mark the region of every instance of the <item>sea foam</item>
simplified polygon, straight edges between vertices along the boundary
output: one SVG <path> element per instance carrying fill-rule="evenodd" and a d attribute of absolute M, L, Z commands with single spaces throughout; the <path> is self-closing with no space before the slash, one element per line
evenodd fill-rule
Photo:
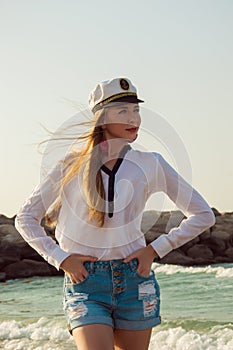
<path fill-rule="evenodd" d="M 153 333 L 152 336 L 150 345 L 149 350 L 233 350 L 233 330 L 230 324 L 229 328 L 217 329 L 214 326 L 208 334 L 202 334 L 192 330 L 187 331 L 181 327 L 173 328 Z"/>
<path fill-rule="evenodd" d="M 8 350 L 69 350 L 75 350 L 76 348 L 72 338 L 62 324 L 57 324 L 53 321 L 47 319 L 43 317 L 36 322 L 26 325 L 21 322 L 13 321 L 5 321 L 0 324 L 0 348 Z M 188 331 L 181 327 L 165 329 L 161 326 L 155 327 L 153 331 L 149 350 L 233 350 L 233 325 L 230 324 L 225 326 L 220 326 L 220 325 L 212 327 L 208 333 L 203 333 L 192 330 Z"/>
<path fill-rule="evenodd" d="M 153 263 L 153 268 L 156 273 L 163 273 L 167 275 L 172 275 L 178 273 L 183 273 L 194 274 L 198 273 L 215 274 L 216 279 L 217 278 L 221 278 L 225 277 L 228 278 L 232 278 L 233 276 L 233 267 L 213 266 L 210 265 L 205 267 L 187 267 L 183 266 L 166 264 L 162 265 L 162 264 Z"/>

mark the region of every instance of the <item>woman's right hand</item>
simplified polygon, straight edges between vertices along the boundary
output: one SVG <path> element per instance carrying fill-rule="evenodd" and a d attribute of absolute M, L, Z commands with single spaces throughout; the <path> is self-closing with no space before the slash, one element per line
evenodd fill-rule
<path fill-rule="evenodd" d="M 72 283 L 79 283 L 81 282 L 87 277 L 88 273 L 83 264 L 86 261 L 94 262 L 98 260 L 98 258 L 86 255 L 76 254 L 75 253 L 70 255 L 61 263 L 60 267 L 70 278 Z"/>

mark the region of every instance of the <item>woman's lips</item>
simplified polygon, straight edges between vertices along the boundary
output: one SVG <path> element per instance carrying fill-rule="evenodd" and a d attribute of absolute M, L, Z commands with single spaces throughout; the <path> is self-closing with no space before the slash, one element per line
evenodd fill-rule
<path fill-rule="evenodd" d="M 125 129 L 128 131 L 132 133 L 134 133 L 139 129 L 135 127 L 133 127 L 131 128 Z"/>

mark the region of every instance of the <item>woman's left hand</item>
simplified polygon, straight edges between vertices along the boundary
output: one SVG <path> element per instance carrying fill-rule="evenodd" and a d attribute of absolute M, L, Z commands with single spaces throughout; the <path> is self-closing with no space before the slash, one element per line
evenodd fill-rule
<path fill-rule="evenodd" d="M 154 258 L 158 256 L 158 255 L 155 251 L 151 245 L 145 246 L 147 247 L 142 248 L 130 255 L 122 261 L 125 263 L 129 263 L 128 262 L 135 258 L 138 260 L 138 268 L 137 270 L 139 274 L 145 277 L 148 277 L 150 273 L 152 263 L 153 263 Z"/>

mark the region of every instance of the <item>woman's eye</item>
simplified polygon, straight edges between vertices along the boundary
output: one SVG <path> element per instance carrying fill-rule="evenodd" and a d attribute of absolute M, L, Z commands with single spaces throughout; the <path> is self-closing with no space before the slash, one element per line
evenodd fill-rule
<path fill-rule="evenodd" d="M 121 114 L 127 113 L 127 110 L 122 110 L 118 113 Z"/>

